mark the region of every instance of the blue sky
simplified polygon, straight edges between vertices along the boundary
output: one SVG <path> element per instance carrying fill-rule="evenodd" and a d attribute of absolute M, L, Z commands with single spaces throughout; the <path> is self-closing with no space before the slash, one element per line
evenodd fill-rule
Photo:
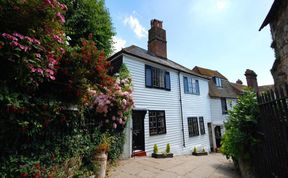
<path fill-rule="evenodd" d="M 272 84 L 273 80 L 270 71 L 274 61 L 274 51 L 270 48 L 271 40 L 270 29 L 268 26 L 260 32 L 258 30 L 269 10 L 274 0 L 173 0 L 106 0 L 106 5 L 112 18 L 113 25 L 117 34 L 114 38 L 115 43 L 115 48 L 119 50 L 123 47 L 134 45 L 147 49 L 148 31 L 150 28 L 150 19 L 158 19 L 163 21 L 163 27 L 166 31 L 167 41 L 167 48 L 168 58 L 191 69 L 196 66 L 217 70 L 229 79 L 230 83 L 240 79 L 246 84 L 244 73 L 247 68 L 254 70 L 258 76 L 258 85 Z"/>

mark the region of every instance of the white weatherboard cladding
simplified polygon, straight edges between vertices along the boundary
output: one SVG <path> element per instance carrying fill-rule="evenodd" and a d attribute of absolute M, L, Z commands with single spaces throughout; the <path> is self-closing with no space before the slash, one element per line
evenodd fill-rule
<path fill-rule="evenodd" d="M 216 125 L 223 125 L 223 121 L 224 123 L 227 119 L 228 118 L 228 114 L 223 114 L 222 111 L 221 99 L 219 98 L 212 98 L 210 99 L 211 109 L 211 115 L 212 123 Z M 237 99 L 228 99 L 227 97 L 226 101 L 227 105 L 227 109 L 230 110 L 237 104 Z"/>
<path fill-rule="evenodd" d="M 183 75 L 180 76 L 181 85 L 181 89 L 183 109 L 184 129 L 186 146 L 183 152 L 191 154 L 193 148 L 199 146 L 199 145 L 203 146 L 206 150 L 206 151 L 210 150 L 210 146 L 209 139 L 207 122 L 211 122 L 210 101 L 208 94 L 209 90 L 208 84 L 207 80 L 204 80 L 191 75 L 192 76 L 186 75 L 184 74 L 185 77 L 191 77 L 199 81 L 200 95 L 189 94 L 185 94 L 184 91 L 183 79 Z M 188 125 L 188 121 L 187 118 L 190 117 L 197 117 L 199 122 L 199 117 L 201 116 L 204 118 L 205 134 L 201 136 L 200 129 L 200 125 L 198 124 L 199 130 L 199 136 L 197 136 L 189 137 Z"/>
<path fill-rule="evenodd" d="M 180 111 L 178 83 L 178 76 L 177 72 L 165 67 L 151 63 L 147 63 L 140 59 L 128 56 L 123 56 L 123 63 L 125 63 L 129 70 L 132 78 L 133 84 L 133 96 L 135 104 L 135 108 L 145 108 L 149 110 L 165 110 L 166 126 L 166 134 L 151 136 L 149 134 L 149 112 L 147 112 L 144 122 L 145 134 L 145 151 L 150 154 L 153 152 L 153 148 L 154 144 L 158 144 L 159 151 L 165 151 L 166 145 L 169 142 L 171 147 L 171 152 L 176 154 L 181 153 L 182 145 L 182 135 L 181 126 Z M 145 64 L 164 69 L 170 72 L 171 86 L 171 91 L 164 90 L 152 88 L 145 88 Z"/>
<path fill-rule="evenodd" d="M 212 98 L 210 99 L 211 115 L 211 119 L 213 124 L 223 125 L 223 121 L 225 120 L 226 114 L 223 114 L 222 112 L 221 99 L 219 98 Z"/>
<path fill-rule="evenodd" d="M 133 88 L 133 96 L 135 104 L 135 108 L 145 108 L 148 110 L 165 110 L 166 126 L 166 134 L 151 136 L 149 134 L 149 112 L 147 112 L 144 122 L 145 134 L 145 150 L 148 154 L 152 154 L 154 144 L 157 144 L 160 152 L 165 150 L 167 142 L 171 145 L 171 150 L 175 155 L 188 153 L 190 154 L 194 146 L 201 145 L 208 149 L 209 149 L 209 140 L 207 126 L 207 122 L 211 122 L 210 111 L 210 107 L 208 93 L 208 81 L 204 79 L 198 78 L 200 87 L 200 95 L 184 94 L 183 79 L 183 75 L 180 73 L 180 80 L 181 84 L 184 124 L 184 130 L 186 146 L 183 149 L 183 139 L 181 115 L 178 71 L 153 63 L 128 55 L 123 55 L 123 62 L 129 70 L 132 78 Z M 145 87 L 145 64 L 162 69 L 170 72 L 171 87 L 171 91 Z M 189 138 L 187 120 L 189 116 L 203 116 L 205 124 L 205 135 L 202 135 Z M 130 153 L 131 155 L 131 144 L 132 140 L 131 135 L 127 137 L 127 141 L 125 148 L 129 147 Z M 127 132 L 131 132 L 132 125 L 130 122 L 130 128 L 127 129 Z M 129 155 L 130 154 L 126 150 L 125 154 Z"/>

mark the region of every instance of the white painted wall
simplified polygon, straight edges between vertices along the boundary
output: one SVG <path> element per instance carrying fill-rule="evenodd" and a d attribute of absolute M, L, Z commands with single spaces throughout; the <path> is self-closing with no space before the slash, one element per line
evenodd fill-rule
<path fill-rule="evenodd" d="M 191 153 L 193 147 L 200 144 L 209 149 L 209 142 L 207 126 L 207 122 L 211 122 L 210 111 L 210 107 L 208 93 L 208 81 L 198 78 L 200 83 L 200 96 L 196 95 L 184 95 L 183 76 L 180 76 L 183 101 L 184 124 L 184 128 L 186 147 L 183 149 L 183 143 L 182 126 L 180 110 L 180 105 L 178 71 L 137 58 L 127 55 L 123 55 L 123 63 L 125 63 L 129 70 L 132 78 L 133 86 L 133 95 L 135 104 L 135 108 L 146 108 L 149 110 L 165 110 L 166 124 L 166 134 L 153 136 L 149 136 L 149 112 L 147 112 L 144 122 L 145 132 L 145 150 L 148 154 L 152 154 L 154 144 L 157 144 L 160 152 L 165 150 L 166 144 L 170 143 L 172 153 L 177 154 Z M 164 69 L 170 72 L 171 86 L 171 91 L 145 87 L 145 64 Z M 187 122 L 187 117 L 191 116 L 203 116 L 205 123 L 205 135 L 189 138 Z M 132 151 L 131 147 L 132 139 L 131 134 L 128 134 L 126 140 L 127 142 L 124 148 L 129 150 L 125 150 L 125 154 L 128 158 Z M 132 123 L 126 132 L 131 132 Z"/>
<path fill-rule="evenodd" d="M 224 122 L 227 120 L 228 116 L 228 114 L 223 114 L 222 112 L 221 99 L 219 98 L 210 98 L 211 116 L 212 123 L 216 125 L 223 125 L 223 121 Z M 227 98 L 226 101 L 228 111 L 229 110 L 231 110 L 237 103 L 237 99 L 232 99 Z"/>
<path fill-rule="evenodd" d="M 185 153 L 187 153 L 191 154 L 194 147 L 196 147 L 200 145 L 204 146 L 206 151 L 210 150 L 209 136 L 207 123 L 211 121 L 210 100 L 208 93 L 209 93 L 208 81 L 204 79 L 195 77 L 195 76 L 184 74 L 180 76 L 181 86 L 181 90 L 183 107 L 184 129 L 186 146 L 184 150 Z M 198 117 L 198 122 L 199 123 L 199 116 L 202 116 L 204 118 L 205 134 L 201 136 L 201 132 L 198 136 L 189 137 L 188 125 L 188 121 L 187 118 L 190 117 Z M 200 95 L 189 94 L 185 94 L 184 91 L 183 79 L 183 75 L 187 77 L 191 77 L 199 81 Z M 200 128 L 199 124 L 198 124 L 199 128 L 200 133 Z"/>
<path fill-rule="evenodd" d="M 217 126 L 221 126 L 221 134 L 223 137 L 224 131 L 225 133 L 224 125 L 224 121 L 225 123 L 228 118 L 228 114 L 223 114 L 222 111 L 221 99 L 219 98 L 210 98 L 211 117 L 212 123 L 212 127 L 213 143 L 213 147 L 216 148 L 216 143 L 214 129 Z M 237 104 L 237 99 L 231 98 L 226 98 L 227 109 L 230 110 Z"/>

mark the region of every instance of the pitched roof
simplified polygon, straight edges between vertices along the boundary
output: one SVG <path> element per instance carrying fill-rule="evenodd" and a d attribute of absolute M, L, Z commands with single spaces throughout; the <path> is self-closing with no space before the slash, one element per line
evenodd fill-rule
<path fill-rule="evenodd" d="M 287 0 L 274 0 L 274 1 L 269 12 L 266 17 L 261 26 L 259 29 L 260 32 L 266 25 L 267 25 L 272 21 L 273 21 L 281 5 L 281 3 L 282 3 Z"/>
<path fill-rule="evenodd" d="M 205 68 L 199 67 L 200 66 L 196 66 L 191 70 L 205 76 L 212 77 L 217 77 L 222 78 L 227 80 L 228 79 L 219 72 L 218 71 Z"/>
<path fill-rule="evenodd" d="M 230 83 L 234 89 L 237 94 L 239 95 L 243 94 L 244 89 L 248 88 L 247 87 L 246 85 L 235 83 L 231 83 L 230 81 Z"/>
<path fill-rule="evenodd" d="M 217 87 L 212 79 L 211 81 L 210 79 L 209 84 L 209 95 L 212 97 L 216 97 L 233 98 L 237 98 L 238 95 L 237 94 L 232 86 L 229 81 L 224 79 L 223 81 L 222 79 L 222 87 Z"/>
<path fill-rule="evenodd" d="M 219 72 L 215 70 L 208 69 L 196 66 L 191 70 L 202 75 L 204 75 L 210 78 L 209 85 L 209 95 L 212 97 L 216 97 L 233 98 L 237 98 L 237 93 L 233 87 L 230 83 L 225 76 L 224 76 Z M 212 77 L 216 77 L 222 78 L 222 87 L 217 87 Z"/>
<path fill-rule="evenodd" d="M 208 79 L 208 78 L 189 69 L 171 60 L 167 59 L 163 59 L 156 56 L 144 49 L 134 45 L 131 46 L 126 48 L 124 48 L 115 54 L 108 59 L 109 60 L 113 60 L 113 58 L 121 54 L 126 54 L 140 58 L 144 60 L 162 65 L 176 70 L 179 71 L 196 76 L 206 79 Z"/>
<path fill-rule="evenodd" d="M 257 87 L 259 88 L 259 93 L 261 93 L 266 92 L 270 90 L 274 90 L 274 85 L 265 85 Z"/>

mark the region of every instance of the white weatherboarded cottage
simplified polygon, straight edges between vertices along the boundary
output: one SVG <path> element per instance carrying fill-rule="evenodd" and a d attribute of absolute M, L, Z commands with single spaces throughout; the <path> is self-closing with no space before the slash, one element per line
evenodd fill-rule
<path fill-rule="evenodd" d="M 237 103 L 237 98 L 240 94 L 238 90 L 233 86 L 238 84 L 229 83 L 227 78 L 217 71 L 195 66 L 192 71 L 196 73 L 200 74 L 209 78 L 209 94 L 210 98 L 211 118 L 211 126 L 209 123 L 208 127 L 210 134 L 211 145 L 210 146 L 213 150 L 217 150 L 221 145 L 221 139 L 223 135 L 224 131 L 224 124 L 227 120 L 228 116 L 228 111 L 232 109 Z"/>
<path fill-rule="evenodd" d="M 120 51 L 109 58 L 113 67 L 115 73 L 121 64 L 125 64 L 129 70 L 132 78 L 133 90 L 132 94 L 134 98 L 135 106 L 133 110 L 132 117 L 127 124 L 126 133 L 126 139 L 123 156 L 126 158 L 131 157 L 135 150 L 142 150 L 142 153 L 152 154 L 154 144 L 158 145 L 160 151 L 165 151 L 166 144 L 169 143 L 171 147 L 171 152 L 175 154 L 191 154 L 195 146 L 203 146 L 206 150 L 210 150 L 210 145 L 208 127 L 208 123 L 211 123 L 211 115 L 208 83 L 209 79 L 186 68 L 168 59 L 167 60 L 166 41 L 166 33 L 162 26 L 162 22 L 157 20 L 152 20 L 149 32 L 148 51 L 136 46 L 131 46 Z"/>

